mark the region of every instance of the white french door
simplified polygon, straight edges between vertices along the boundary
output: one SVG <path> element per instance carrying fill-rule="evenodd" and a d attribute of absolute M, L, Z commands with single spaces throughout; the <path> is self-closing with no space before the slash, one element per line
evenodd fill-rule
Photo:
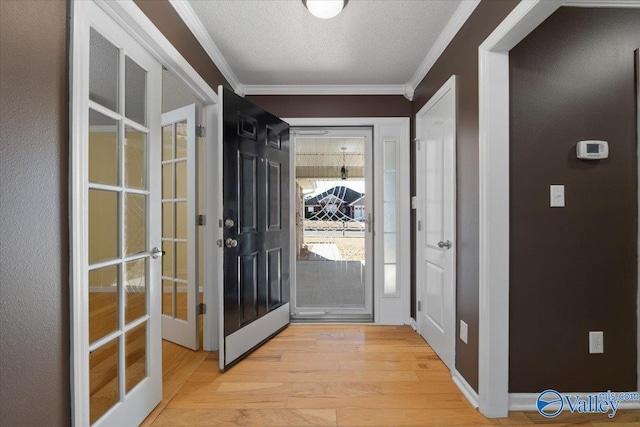
<path fill-rule="evenodd" d="M 199 326 L 197 309 L 199 292 L 198 269 L 196 217 L 198 211 L 196 143 L 196 105 L 193 104 L 162 114 L 162 248 L 164 252 L 162 267 L 162 338 L 194 350 L 199 350 Z"/>
<path fill-rule="evenodd" d="M 161 235 L 160 115 L 161 65 L 98 5 L 92 1 L 75 1 L 73 5 L 73 33 L 72 174 L 72 226 L 74 275 L 73 288 L 73 416 L 75 425 L 110 426 L 139 425 L 160 401 L 162 393 L 160 301 Z"/>
<path fill-rule="evenodd" d="M 420 203 L 417 214 L 419 223 L 417 265 L 418 308 L 417 312 L 419 332 L 448 367 L 453 371 L 455 362 L 455 322 L 456 318 L 455 295 L 456 289 L 455 268 L 456 184 L 456 115 L 455 76 L 452 76 L 416 116 L 416 135 L 418 140 L 417 161 L 417 192 Z"/>

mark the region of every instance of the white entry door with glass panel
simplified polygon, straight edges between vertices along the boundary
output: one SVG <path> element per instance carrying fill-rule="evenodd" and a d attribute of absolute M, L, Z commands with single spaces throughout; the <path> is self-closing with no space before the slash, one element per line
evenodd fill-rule
<path fill-rule="evenodd" d="M 196 215 L 198 211 L 197 202 L 197 175 L 195 122 L 196 112 L 195 104 L 162 114 L 162 247 L 164 254 L 162 265 L 162 338 L 195 350 L 199 349 L 199 326 L 197 308 L 199 300 L 198 283 Z"/>
<path fill-rule="evenodd" d="M 292 288 L 292 320 L 352 320 L 371 321 L 373 312 L 373 195 L 372 128 L 307 128 L 301 127 L 292 129 L 292 142 L 295 153 L 295 186 L 292 192 L 295 209 L 295 284 Z"/>
<path fill-rule="evenodd" d="M 72 188 L 73 196 L 74 261 L 74 271 L 79 272 L 74 278 L 73 336 L 74 384 L 74 421 L 76 425 L 111 426 L 138 425 L 160 401 L 162 393 L 160 319 L 160 271 L 161 265 L 160 206 L 160 117 L 161 65 L 94 2 L 75 2 L 74 13 L 87 18 L 73 28 L 79 32 L 74 39 L 82 41 L 73 48 L 80 62 L 74 64 L 74 78 L 85 84 L 74 84 L 74 116 L 79 129 L 72 148 L 73 170 Z"/>

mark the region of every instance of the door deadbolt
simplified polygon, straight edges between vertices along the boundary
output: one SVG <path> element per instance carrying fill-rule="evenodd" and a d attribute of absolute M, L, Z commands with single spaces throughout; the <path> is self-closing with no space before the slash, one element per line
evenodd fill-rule
<path fill-rule="evenodd" d="M 230 228 L 231 228 L 235 225 L 234 221 L 230 218 L 227 218 L 224 223 L 225 227 L 229 229 Z"/>

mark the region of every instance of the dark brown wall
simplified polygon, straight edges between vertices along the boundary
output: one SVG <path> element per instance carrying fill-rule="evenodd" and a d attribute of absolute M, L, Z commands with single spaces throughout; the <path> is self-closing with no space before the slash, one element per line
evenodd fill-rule
<path fill-rule="evenodd" d="M 537 392 L 549 388 L 568 391 L 636 390 L 636 310 L 637 274 L 637 161 L 634 68 L 634 50 L 640 47 L 640 10 L 561 8 L 510 52 L 511 109 L 511 173 L 510 392 Z M 608 140 L 610 147 L 610 159 L 599 161 L 579 161 L 575 153 L 576 142 L 585 139 Z M 549 208 L 549 184 L 565 184 L 566 208 Z M 604 331 L 604 354 L 588 355 L 588 333 L 591 329 Z"/>
<path fill-rule="evenodd" d="M 456 354 L 456 368 L 477 392 L 478 388 L 478 336 L 479 284 L 479 158 L 478 143 L 479 139 L 478 116 L 478 47 L 509 13 L 518 4 L 519 0 L 483 0 L 470 17 L 416 90 L 413 105 L 412 120 L 415 115 L 454 73 L 457 78 L 457 285 L 457 328 L 461 319 L 469 325 L 468 345 L 457 339 Z M 421 171 L 415 171 L 415 162 L 412 162 L 412 194 L 415 194 L 415 175 Z M 415 238 L 415 211 L 412 211 L 412 237 Z M 413 268 L 412 288 L 415 292 L 415 268 Z M 415 239 L 412 243 L 412 253 L 415 257 Z M 412 146 L 412 158 L 415 159 L 414 146 Z M 415 122 L 411 132 L 415 136 Z M 415 258 L 412 263 L 415 267 Z"/>
<path fill-rule="evenodd" d="M 411 113 L 411 102 L 401 95 L 363 95 L 329 96 L 324 95 L 314 96 L 291 96 L 287 95 L 271 96 L 246 96 L 247 100 L 280 117 L 296 118 L 301 117 L 409 117 Z"/>
<path fill-rule="evenodd" d="M 68 155 L 67 2 L 58 0 L 48 1 L 25 1 L 1 0 L 0 5 L 0 216 L 2 223 L 0 230 L 0 424 L 7 426 L 70 426 L 70 378 L 68 264 L 69 260 L 67 195 Z"/>
<path fill-rule="evenodd" d="M 135 3 L 185 58 L 190 64 L 216 92 L 219 85 L 223 85 L 231 89 L 230 85 L 199 43 L 195 37 L 167 0 L 134 0 Z"/>

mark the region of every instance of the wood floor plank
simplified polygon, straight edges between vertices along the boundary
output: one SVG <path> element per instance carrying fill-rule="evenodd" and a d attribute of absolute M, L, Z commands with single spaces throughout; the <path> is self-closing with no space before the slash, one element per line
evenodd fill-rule
<path fill-rule="evenodd" d="M 165 409 L 152 425 L 157 426 L 266 426 L 282 427 L 289 426 L 295 427 L 312 426 L 336 426 L 336 411 L 324 409 L 316 410 L 262 409 L 252 409 L 248 410 L 232 409 L 215 410 L 209 409 Z"/>
<path fill-rule="evenodd" d="M 419 381 L 431 382 L 444 381 L 452 381 L 450 372 L 446 370 L 419 370 L 415 371 L 416 375 L 419 379 Z"/>
<path fill-rule="evenodd" d="M 381 371 L 416 370 L 444 370 L 449 372 L 447 367 L 441 362 L 424 362 L 406 360 L 404 361 L 398 361 L 362 360 L 350 361 L 340 362 L 340 370 L 347 371 Z"/>
<path fill-rule="evenodd" d="M 337 395 L 313 396 L 289 397 L 286 408 L 317 409 L 347 408 L 378 409 L 463 409 L 467 408 L 466 404 L 462 401 L 460 394 L 446 394 L 408 395 L 385 395 L 363 396 L 351 396 Z"/>
<path fill-rule="evenodd" d="M 380 425 L 399 426 L 464 426 L 497 424 L 497 421 L 489 420 L 476 411 L 469 409 L 337 409 L 338 426 L 376 426 Z"/>
<path fill-rule="evenodd" d="M 167 406 L 167 408 L 194 409 L 192 408 L 203 409 L 277 409 L 286 408 L 288 396 L 284 394 L 279 395 L 269 394 L 256 395 L 250 394 L 234 394 L 230 395 L 218 394 L 177 394 Z"/>
<path fill-rule="evenodd" d="M 286 394 L 290 396 L 317 396 L 336 395 L 353 396 L 382 395 L 381 383 L 375 382 L 331 382 L 323 383 L 319 382 L 301 383 L 284 383 L 278 382 L 270 383 L 266 382 L 262 383 L 231 382 L 229 383 L 221 383 L 217 388 L 215 393 L 219 394 L 223 393 L 228 394 L 244 393 L 251 394 Z"/>
<path fill-rule="evenodd" d="M 362 361 L 418 361 L 414 353 L 407 352 L 403 353 L 388 353 L 379 352 L 375 353 L 317 353 L 313 354 L 301 353 L 288 353 L 282 354 L 280 362 L 294 362 L 307 361 L 311 362 L 320 361 L 334 361 L 339 362 Z"/>
<path fill-rule="evenodd" d="M 421 382 L 387 382 L 379 383 L 383 394 L 422 394 L 455 393 L 461 394 L 459 388 L 451 381 L 424 382 L 420 381 Z"/>
<path fill-rule="evenodd" d="M 326 361 L 316 360 L 312 361 L 284 362 L 254 361 L 252 360 L 245 360 L 232 369 L 236 372 L 284 372 L 307 371 L 340 371 L 340 363 L 336 361 Z"/>
<path fill-rule="evenodd" d="M 266 374 L 266 381 L 271 382 L 275 382 L 279 381 L 284 382 L 365 382 L 372 381 L 376 382 L 393 381 L 418 381 L 415 371 L 315 371 L 313 372 L 286 372 L 270 373 Z"/>

